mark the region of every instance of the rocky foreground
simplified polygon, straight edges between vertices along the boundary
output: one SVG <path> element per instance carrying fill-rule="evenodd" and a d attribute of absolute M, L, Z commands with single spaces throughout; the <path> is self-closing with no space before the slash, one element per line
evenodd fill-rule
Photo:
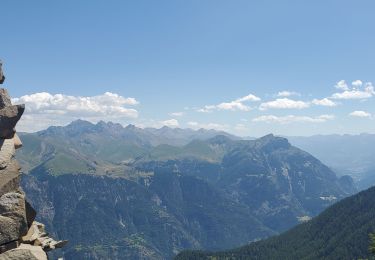
<path fill-rule="evenodd" d="M 46 252 L 65 245 L 68 241 L 56 241 L 47 235 L 44 225 L 35 221 L 36 212 L 26 200 L 25 195 L 20 186 L 20 167 L 18 163 L 15 159 L 15 150 L 21 147 L 22 143 L 16 133 L 15 128 L 25 109 L 25 105 L 12 105 L 11 100 L 6 89 L 1 88 L 0 91 L 0 260 L 12 259 L 13 260 L 23 259 L 34 260 L 44 260 L 48 259 Z M 3 84 L 5 78 L 1 68 L 1 60 L 0 62 L 0 84 Z"/>

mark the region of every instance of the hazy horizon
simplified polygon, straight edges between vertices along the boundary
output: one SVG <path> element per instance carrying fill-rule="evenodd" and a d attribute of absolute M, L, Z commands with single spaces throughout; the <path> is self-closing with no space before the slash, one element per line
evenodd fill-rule
<path fill-rule="evenodd" d="M 50 127 L 65 127 L 69 125 L 74 122 L 79 120 L 88 122 L 94 125 L 98 124 L 101 121 L 107 124 L 107 123 L 120 124 L 124 129 L 128 126 L 133 125 L 138 128 L 145 129 L 150 128 L 157 129 L 161 129 L 165 127 L 167 127 L 171 129 L 178 129 L 187 130 L 187 129 L 195 131 L 203 129 L 208 131 L 213 130 L 220 132 L 220 131 L 242 138 L 259 138 L 265 136 L 269 134 L 272 134 L 276 136 L 287 137 L 285 138 L 292 137 L 304 137 L 325 136 L 329 136 L 333 135 L 340 136 L 351 136 L 368 135 L 372 135 L 375 133 L 369 133 L 365 132 L 352 134 L 345 133 L 341 134 L 337 133 L 319 134 L 309 135 L 287 135 L 279 134 L 271 132 L 262 134 L 263 135 L 256 136 L 238 135 L 229 131 L 222 130 L 218 130 L 213 128 L 201 128 L 179 127 L 167 126 L 165 125 L 156 127 L 148 126 L 139 126 L 135 124 L 123 124 L 119 122 L 101 120 L 97 122 L 92 122 L 87 120 L 81 119 L 76 119 L 66 124 L 60 125 L 51 125 L 45 128 L 35 131 L 19 131 L 17 132 L 26 133 L 35 133 L 41 131 L 46 130 Z"/>

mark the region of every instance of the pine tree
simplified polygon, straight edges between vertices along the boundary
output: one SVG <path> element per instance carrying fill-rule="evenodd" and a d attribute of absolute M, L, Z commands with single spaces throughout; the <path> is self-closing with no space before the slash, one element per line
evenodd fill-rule
<path fill-rule="evenodd" d="M 370 244 L 369 249 L 372 254 L 375 255 L 375 235 L 374 233 L 370 233 L 372 234 L 369 234 L 370 240 Z"/>

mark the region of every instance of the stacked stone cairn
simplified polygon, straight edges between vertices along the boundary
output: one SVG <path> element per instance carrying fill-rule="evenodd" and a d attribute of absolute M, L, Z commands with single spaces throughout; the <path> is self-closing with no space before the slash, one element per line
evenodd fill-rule
<path fill-rule="evenodd" d="M 16 133 L 15 128 L 25 109 L 25 105 L 12 105 L 11 100 L 6 89 L 0 88 L 0 260 L 16 260 L 20 259 L 37 260 L 48 260 L 46 252 L 65 245 L 68 241 L 56 241 L 49 237 L 45 230 L 44 225 L 35 221 L 36 212 L 26 200 L 25 195 L 20 186 L 20 167 L 15 158 L 15 150 L 21 147 L 22 143 Z M 2 64 L 0 60 L 0 84 L 4 83 L 5 77 L 2 70 Z"/>

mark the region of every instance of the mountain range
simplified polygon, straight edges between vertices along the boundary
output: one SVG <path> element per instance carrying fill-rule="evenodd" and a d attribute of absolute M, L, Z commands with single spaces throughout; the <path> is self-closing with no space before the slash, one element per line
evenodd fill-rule
<path fill-rule="evenodd" d="M 39 213 L 38 217 L 57 238 L 61 237 L 71 242 L 59 253 L 69 259 L 170 259 L 183 249 L 223 250 L 275 235 L 312 218 L 334 203 L 356 192 L 352 179 L 347 176 L 337 177 L 333 171 L 310 154 L 291 145 L 286 138 L 269 135 L 253 140 L 243 140 L 228 134 L 211 130 L 172 129 L 166 127 L 159 129 L 143 129 L 132 126 L 123 127 L 118 124 L 101 122 L 94 124 L 80 120 L 63 127 L 52 127 L 36 133 L 21 134 L 24 146 L 17 155 L 24 169 L 23 187 L 33 205 Z"/>

